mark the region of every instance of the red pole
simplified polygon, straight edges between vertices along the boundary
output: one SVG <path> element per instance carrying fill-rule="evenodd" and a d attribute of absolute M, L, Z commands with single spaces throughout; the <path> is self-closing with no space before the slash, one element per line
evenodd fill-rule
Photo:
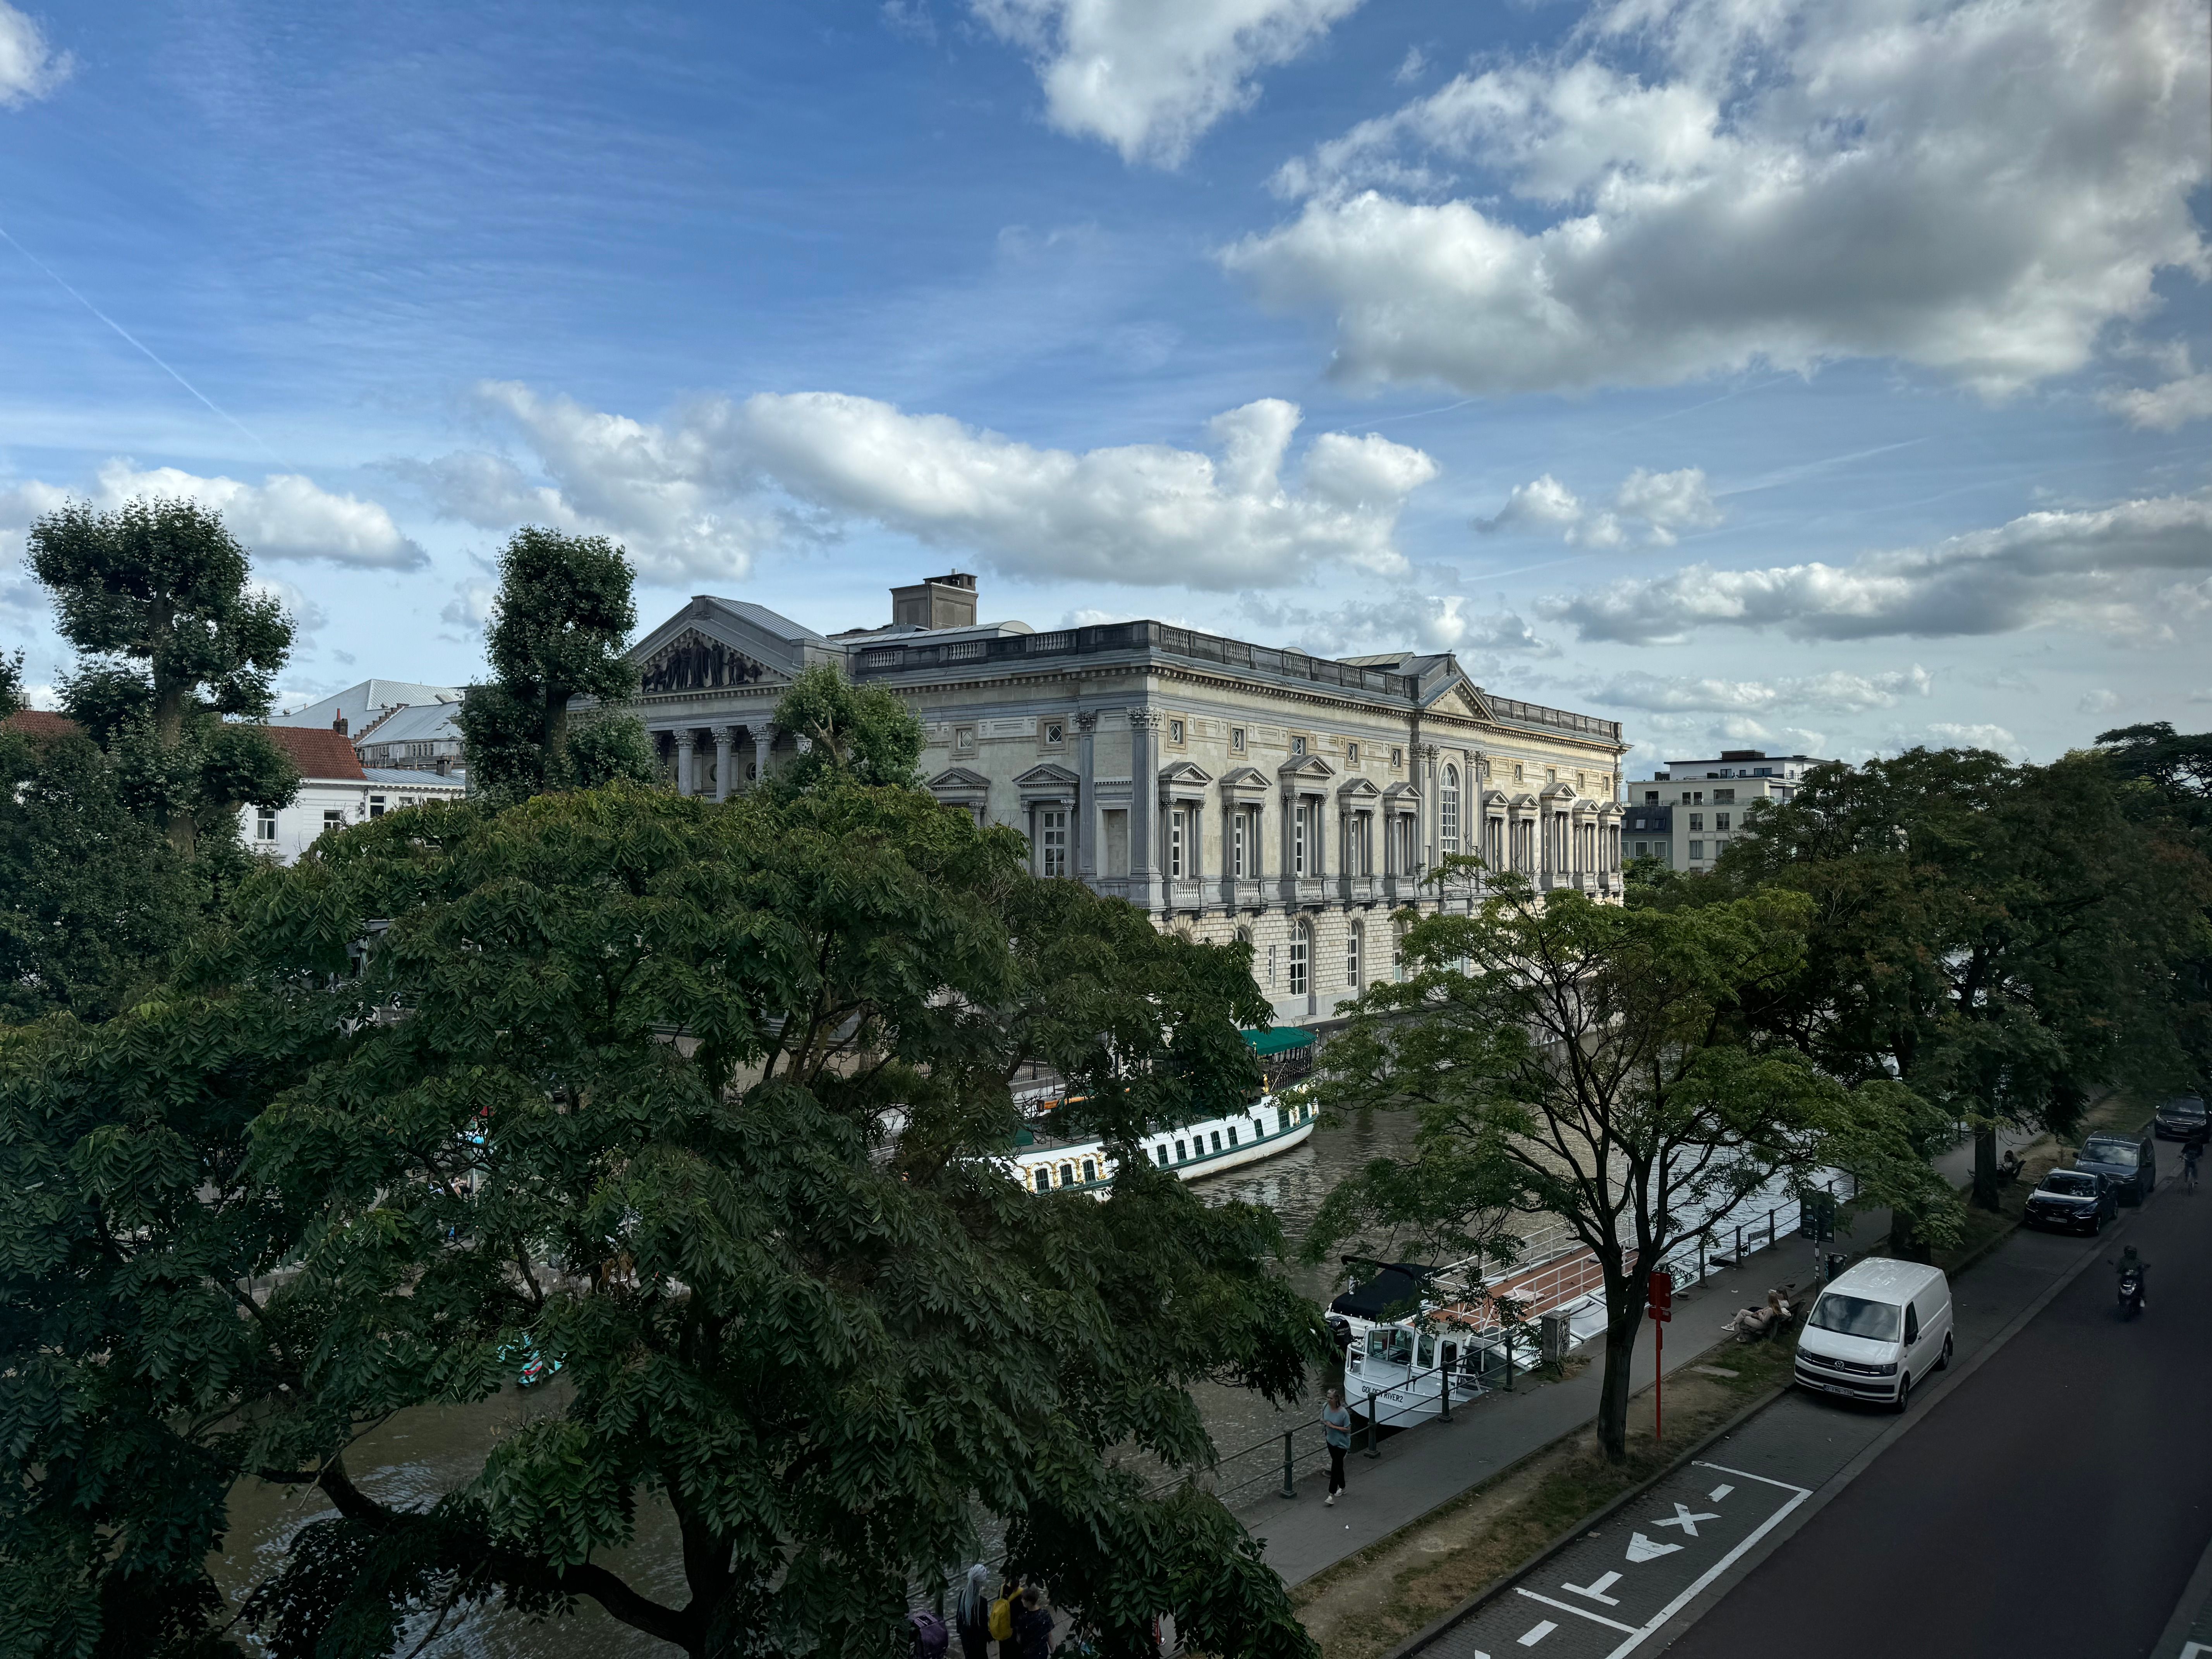
<path fill-rule="evenodd" d="M 1655 1326 L 1655 1443 L 1663 1437 L 1663 1339 L 1664 1322 L 1656 1322 Z"/>

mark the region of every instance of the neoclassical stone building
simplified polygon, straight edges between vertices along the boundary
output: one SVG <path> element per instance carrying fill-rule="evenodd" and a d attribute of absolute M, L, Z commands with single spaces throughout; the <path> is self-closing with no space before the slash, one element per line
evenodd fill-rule
<path fill-rule="evenodd" d="M 1039 874 L 1076 877 L 1145 908 L 1159 924 L 1203 939 L 1249 939 L 1258 981 L 1285 1021 L 1328 1018 L 1339 1000 L 1396 971 L 1392 912 L 1402 907 L 1468 908 L 1483 891 L 1480 877 L 1439 886 L 1423 878 L 1450 853 L 1480 854 L 1490 868 L 1523 871 L 1542 889 L 1572 887 L 1615 900 L 1620 895 L 1622 744 L 1617 723 L 1495 696 L 1468 680 L 1451 655 L 1397 653 L 1334 661 L 1146 621 L 1040 632 L 1019 623 L 977 623 L 974 578 L 955 574 L 895 590 L 892 625 L 828 637 L 757 605 L 701 595 L 646 636 L 631 653 L 641 673 L 637 712 L 656 735 L 675 788 L 720 799 L 747 787 L 793 748 L 770 720 L 783 689 L 805 665 L 823 661 L 897 692 L 925 725 L 927 783 L 943 801 L 1023 832 Z"/>

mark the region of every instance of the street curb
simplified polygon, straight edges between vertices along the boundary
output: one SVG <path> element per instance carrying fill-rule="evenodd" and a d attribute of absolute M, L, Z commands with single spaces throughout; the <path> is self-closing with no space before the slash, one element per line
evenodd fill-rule
<path fill-rule="evenodd" d="M 1541 1548 L 1481 1588 L 1470 1597 L 1392 1650 L 1384 1659 L 1407 1659 L 1488 1601 L 1504 1593 L 1514 1583 L 1665 1480 L 1788 1392 L 1788 1383 L 1767 1390 L 1686 1450 L 1664 1468 L 1622 1493 L 1595 1512 L 1579 1518 Z M 1587 1422 L 1531 1452 L 1498 1473 L 1494 1480 L 1589 1431 L 1591 1425 Z M 1401 1533 L 1421 1523 L 1425 1516 L 1400 1529 Z M 1708 1352 L 1724 1348 L 1728 1344 L 1716 1344 Z"/>
<path fill-rule="evenodd" d="M 1939 1382 L 1762 1540 L 1758 1548 L 1738 1560 L 1726 1581 L 1709 1586 L 1672 1619 L 1653 1633 L 1655 1653 L 1661 1652 L 1686 1633 L 1703 1615 L 1850 1486 L 1862 1474 L 2000 1351 L 2102 1255 L 2102 1241 L 2124 1228 L 2130 1218 L 2124 1216 L 2114 1227 L 2088 1242 L 2079 1260 L 2063 1273 L 1972 1357 L 1950 1367 Z M 2016 1227 L 1999 1238 L 2009 1238 L 2022 1230 Z"/>

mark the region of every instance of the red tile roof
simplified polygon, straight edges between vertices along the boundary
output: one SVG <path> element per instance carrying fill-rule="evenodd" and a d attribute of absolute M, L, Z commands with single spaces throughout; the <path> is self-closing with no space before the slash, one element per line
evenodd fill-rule
<path fill-rule="evenodd" d="M 83 729 L 78 723 L 60 714 L 42 710 L 23 709 L 8 717 L 0 726 L 34 738 L 50 738 L 82 734 Z"/>
<path fill-rule="evenodd" d="M 357 755 L 348 738 L 333 729 L 315 727 L 264 726 L 257 729 L 290 757 L 302 778 L 363 781 L 367 781 Z"/>

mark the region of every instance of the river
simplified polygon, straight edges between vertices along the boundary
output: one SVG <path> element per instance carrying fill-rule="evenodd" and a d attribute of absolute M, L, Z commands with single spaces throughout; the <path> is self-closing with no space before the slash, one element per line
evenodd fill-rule
<path fill-rule="evenodd" d="M 382 1501 L 421 1504 L 469 1482 L 497 1439 L 532 1417 L 562 1408 L 563 1385 L 557 1380 L 530 1395 L 512 1390 L 474 1407 L 419 1409 L 401 1413 L 357 1443 L 347 1459 L 359 1485 Z M 1338 1180 L 1375 1157 L 1406 1147 L 1413 1129 L 1409 1115 L 1390 1115 L 1322 1125 L 1307 1143 L 1269 1161 L 1193 1182 L 1194 1191 L 1211 1203 L 1239 1200 L 1270 1206 L 1280 1217 L 1293 1252 L 1322 1200 Z M 492 1607 L 450 1620 L 425 1653 L 424 1659 L 665 1659 L 674 1650 L 607 1617 L 588 1600 L 567 1619 L 537 1623 Z M 248 1481 L 233 1494 L 231 1531 L 217 1572 L 227 1591 L 238 1595 L 276 1568 L 298 1528 L 333 1513 L 314 1495 Z M 655 1598 L 679 1603 L 685 1596 L 672 1521 L 658 1504 L 640 1502 L 636 1539 L 628 1549 L 600 1559 Z M 1310 1397 L 1286 1417 L 1245 1390 L 1205 1385 L 1194 1393 L 1220 1451 L 1231 1453 L 1314 1413 L 1317 1402 Z M 1342 1285 L 1335 1263 L 1310 1269 L 1293 1260 L 1284 1269 L 1300 1291 L 1324 1304 Z M 403 1655 L 421 1640 L 425 1626 L 410 1632 Z"/>

